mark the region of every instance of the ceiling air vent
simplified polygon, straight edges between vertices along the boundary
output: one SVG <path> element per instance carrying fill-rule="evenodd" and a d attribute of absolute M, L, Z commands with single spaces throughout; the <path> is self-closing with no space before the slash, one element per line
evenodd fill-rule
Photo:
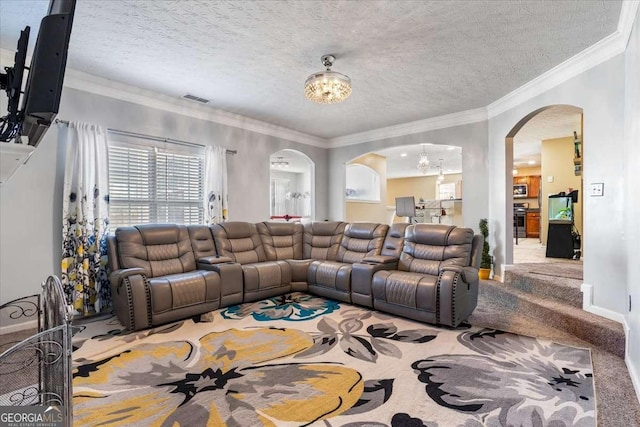
<path fill-rule="evenodd" d="M 210 100 L 200 97 L 190 94 L 185 94 L 183 97 L 183 98 L 201 103 L 206 104 L 210 102 Z"/>

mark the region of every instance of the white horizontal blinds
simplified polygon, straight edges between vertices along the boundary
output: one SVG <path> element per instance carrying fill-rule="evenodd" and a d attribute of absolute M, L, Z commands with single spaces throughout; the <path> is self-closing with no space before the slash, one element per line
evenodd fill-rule
<path fill-rule="evenodd" d="M 197 156 L 186 154 L 174 153 L 158 150 L 156 157 L 156 200 L 157 222 L 179 223 L 186 224 L 204 224 L 203 196 L 204 170 L 204 154 Z"/>
<path fill-rule="evenodd" d="M 204 223 L 203 196 L 204 153 L 202 148 L 185 147 L 173 144 L 154 143 L 147 141 L 140 143 L 132 143 L 117 141 L 109 142 L 110 226 L 112 231 L 121 226 L 149 223 L 166 223 L 199 224 Z"/>
<path fill-rule="evenodd" d="M 131 225 L 148 223 L 153 222 L 153 215 L 155 171 L 152 148 L 120 145 L 116 146 L 109 143 L 109 191 L 110 197 L 109 208 L 110 228 L 113 232 L 117 227 Z"/>

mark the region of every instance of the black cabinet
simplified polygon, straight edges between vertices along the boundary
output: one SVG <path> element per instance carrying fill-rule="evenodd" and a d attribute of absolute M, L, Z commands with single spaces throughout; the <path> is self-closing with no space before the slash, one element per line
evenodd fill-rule
<path fill-rule="evenodd" d="M 566 258 L 570 259 L 574 258 L 574 245 L 572 231 L 572 223 L 554 223 L 550 222 L 548 228 L 546 251 L 546 257 L 559 258 Z"/>

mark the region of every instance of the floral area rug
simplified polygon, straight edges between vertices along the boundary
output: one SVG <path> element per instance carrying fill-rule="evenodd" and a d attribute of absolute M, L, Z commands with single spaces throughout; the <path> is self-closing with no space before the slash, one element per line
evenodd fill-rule
<path fill-rule="evenodd" d="M 135 333 L 127 333 L 115 318 L 88 323 L 74 338 L 74 425 L 131 426 L 339 426 L 352 427 L 413 426 L 440 427 L 457 426 L 596 426 L 595 398 L 590 351 L 536 339 L 467 325 L 454 329 L 440 328 L 370 310 L 301 293 L 215 310 L 212 322 L 199 322 L 191 319 Z"/>

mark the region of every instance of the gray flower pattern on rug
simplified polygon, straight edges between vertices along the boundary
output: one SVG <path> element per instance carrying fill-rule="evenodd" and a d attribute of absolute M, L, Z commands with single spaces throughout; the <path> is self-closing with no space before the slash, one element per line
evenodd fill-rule
<path fill-rule="evenodd" d="M 589 350 L 569 347 L 548 342 L 489 329 L 476 332 L 465 332 L 459 335 L 458 341 L 475 354 L 438 355 L 414 362 L 411 366 L 416 372 L 420 381 L 426 384 L 426 393 L 437 404 L 457 411 L 476 415 L 478 423 L 468 423 L 466 427 L 486 425 L 559 426 L 593 426 L 595 422 L 595 408 L 593 379 Z M 548 411 L 550 404 L 555 411 Z"/>
<path fill-rule="evenodd" d="M 337 345 L 349 356 L 365 361 L 375 363 L 380 355 L 390 356 L 398 359 L 402 358 L 402 351 L 390 341 L 417 343 L 426 343 L 436 338 L 440 331 L 428 327 L 416 329 L 399 331 L 392 322 L 372 324 L 366 328 L 367 334 L 359 333 L 364 325 L 363 321 L 373 316 L 375 312 L 358 309 L 345 312 L 344 318 L 339 322 L 329 317 L 323 317 L 317 324 L 318 332 L 312 334 L 315 344 L 310 348 L 294 357 L 299 358 L 305 358 L 312 357 L 329 352 Z"/>

